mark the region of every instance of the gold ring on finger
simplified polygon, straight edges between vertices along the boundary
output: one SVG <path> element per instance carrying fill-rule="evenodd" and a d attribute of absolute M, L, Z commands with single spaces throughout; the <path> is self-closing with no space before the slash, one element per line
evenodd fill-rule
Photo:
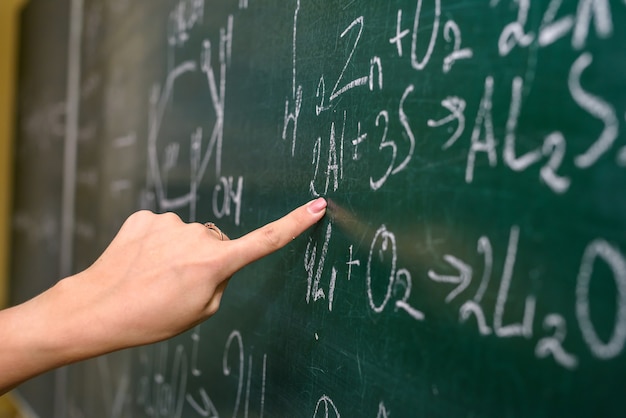
<path fill-rule="evenodd" d="M 214 231 L 219 234 L 219 238 L 223 241 L 224 239 L 224 235 L 222 231 L 212 222 L 207 222 L 203 224 L 205 225 L 204 226 L 210 230 Z"/>

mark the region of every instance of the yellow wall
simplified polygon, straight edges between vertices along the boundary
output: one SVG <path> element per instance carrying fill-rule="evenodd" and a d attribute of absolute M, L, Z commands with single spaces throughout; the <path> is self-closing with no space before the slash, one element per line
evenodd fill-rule
<path fill-rule="evenodd" d="M 18 36 L 18 11 L 26 0 L 0 0 L 0 307 L 6 306 L 8 296 L 9 243 L 10 231 L 9 215 L 11 207 L 11 196 L 13 165 L 13 145 L 15 114 L 15 96 Z"/>
<path fill-rule="evenodd" d="M 10 224 L 9 218 L 11 207 L 11 200 L 13 165 L 13 153 L 15 121 L 15 105 L 18 34 L 18 10 L 27 0 L 0 0 L 0 308 L 5 307 L 8 299 L 9 252 Z M 15 418 L 26 417 L 16 407 L 11 394 L 0 397 L 0 418 Z"/>

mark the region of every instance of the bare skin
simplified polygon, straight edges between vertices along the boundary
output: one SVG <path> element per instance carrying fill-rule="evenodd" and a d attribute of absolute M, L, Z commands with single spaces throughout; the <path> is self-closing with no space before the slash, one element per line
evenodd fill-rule
<path fill-rule="evenodd" d="M 218 310 L 223 293 L 232 275 L 243 267 L 283 247 L 323 217 L 326 210 L 326 200 L 319 198 L 301 206 L 282 218 L 237 239 L 230 240 L 198 223 L 185 224 L 176 214 L 156 214 L 146 211 L 137 212 L 129 217 L 107 249 L 88 269 L 62 280 L 45 292 L 22 304 L 0 311 L 0 395 L 27 379 L 57 367 L 125 348 L 156 342 L 172 337 L 207 319 Z"/>

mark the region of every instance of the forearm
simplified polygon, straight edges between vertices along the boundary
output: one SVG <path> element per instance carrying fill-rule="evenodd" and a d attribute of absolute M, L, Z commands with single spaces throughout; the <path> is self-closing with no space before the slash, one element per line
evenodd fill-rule
<path fill-rule="evenodd" d="M 85 302 L 76 297 L 81 294 L 76 287 L 82 286 L 76 276 L 64 280 L 40 295 L 20 305 L 0 311 L 0 386 L 0 394 L 28 379 L 49 370 L 97 355 L 112 348 L 99 335 L 101 334 L 94 323 Z"/>

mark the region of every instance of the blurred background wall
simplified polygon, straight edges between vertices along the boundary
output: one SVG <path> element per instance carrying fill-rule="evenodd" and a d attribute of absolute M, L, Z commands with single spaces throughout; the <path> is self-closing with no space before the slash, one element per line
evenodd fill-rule
<path fill-rule="evenodd" d="M 27 0 L 1 0 L 0 5 L 0 307 L 6 306 L 8 297 L 9 243 L 10 230 L 9 215 L 11 207 L 11 201 L 13 162 L 13 149 L 15 122 L 15 99 L 17 72 L 17 54 L 19 41 L 18 36 L 18 20 L 20 8 Z"/>
<path fill-rule="evenodd" d="M 17 74 L 18 24 L 19 10 L 26 0 L 1 0 L 0 5 L 0 308 L 6 307 L 8 299 L 9 244 L 10 230 L 9 216 L 12 202 L 11 196 L 12 188 L 13 158 L 13 149 L 15 122 L 15 98 Z M 0 418 L 18 417 L 22 416 L 14 406 L 10 396 L 0 398 Z"/>

